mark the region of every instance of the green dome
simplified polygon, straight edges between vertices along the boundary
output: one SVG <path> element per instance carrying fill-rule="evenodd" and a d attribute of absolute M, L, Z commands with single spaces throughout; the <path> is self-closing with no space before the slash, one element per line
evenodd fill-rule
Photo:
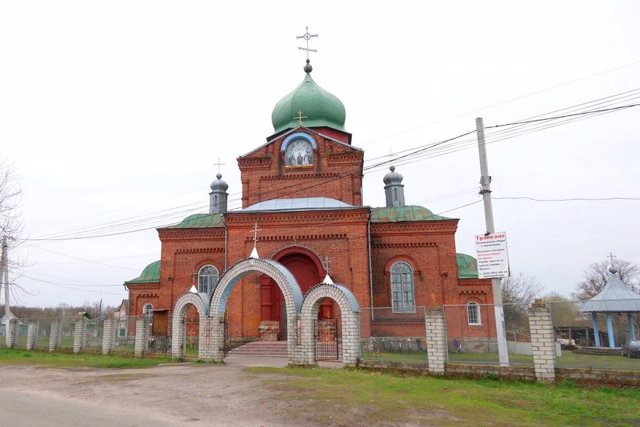
<path fill-rule="evenodd" d="M 344 131 L 346 112 L 343 103 L 335 96 L 318 86 L 308 73 L 301 84 L 293 91 L 278 102 L 272 111 L 272 122 L 276 134 L 287 129 L 293 129 L 299 127 L 297 116 L 300 111 L 303 117 L 302 122 L 304 127 L 328 127 L 339 130 Z"/>
<path fill-rule="evenodd" d="M 146 266 L 140 275 L 136 278 L 125 282 L 125 284 L 150 283 L 155 283 L 159 282 L 160 278 L 160 265 L 162 261 L 158 260 Z"/>

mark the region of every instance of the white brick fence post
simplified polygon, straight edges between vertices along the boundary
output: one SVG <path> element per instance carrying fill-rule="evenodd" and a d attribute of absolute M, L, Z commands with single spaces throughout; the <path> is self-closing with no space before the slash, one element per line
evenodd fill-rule
<path fill-rule="evenodd" d="M 135 357 L 139 358 L 144 356 L 144 354 L 148 351 L 149 325 L 148 321 L 146 319 L 140 319 L 136 321 L 136 331 L 134 349 L 134 353 Z"/>
<path fill-rule="evenodd" d="M 428 371 L 434 374 L 443 375 L 445 372 L 445 366 L 447 358 L 447 335 L 445 323 L 445 319 L 443 309 L 425 309 L 425 316 L 426 338 L 427 349 Z"/>
<path fill-rule="evenodd" d="M 26 349 L 28 350 L 32 350 L 35 348 L 36 344 L 36 340 L 38 332 L 38 322 L 36 321 L 31 321 L 28 325 L 27 336 Z"/>
<path fill-rule="evenodd" d="M 57 320 L 53 320 L 51 323 L 49 342 L 49 352 L 54 352 L 59 346 L 61 334 L 61 326 L 62 328 L 61 322 Z"/>
<path fill-rule="evenodd" d="M 14 348 L 16 343 L 17 331 L 17 318 L 10 318 L 6 326 L 6 348 Z"/>
<path fill-rule="evenodd" d="M 554 333 L 550 310 L 542 300 L 536 300 L 529 309 L 529 321 L 533 358 L 536 380 L 546 382 L 555 382 L 555 363 L 556 355 Z"/>
<path fill-rule="evenodd" d="M 115 345 L 115 334 L 116 324 L 115 320 L 111 319 L 105 319 L 103 326 L 102 354 L 105 355 L 109 354 L 113 349 Z"/>
<path fill-rule="evenodd" d="M 74 341 L 73 350 L 74 354 L 76 354 L 83 350 L 86 346 L 86 319 L 83 315 L 79 315 L 75 322 L 74 337 Z"/>

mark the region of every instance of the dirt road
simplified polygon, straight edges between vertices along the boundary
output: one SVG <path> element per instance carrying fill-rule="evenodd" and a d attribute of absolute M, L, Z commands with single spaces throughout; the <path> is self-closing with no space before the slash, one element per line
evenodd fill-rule
<path fill-rule="evenodd" d="M 254 375 L 238 365 L 199 366 L 181 364 L 161 366 L 155 368 L 118 370 L 114 369 L 84 369 L 78 370 L 15 366 L 0 366 L 0 412 L 5 426 L 100 426 L 104 425 L 133 426 L 283 426 L 306 424 L 294 402 L 279 397 L 277 383 L 289 381 L 288 377 Z"/>

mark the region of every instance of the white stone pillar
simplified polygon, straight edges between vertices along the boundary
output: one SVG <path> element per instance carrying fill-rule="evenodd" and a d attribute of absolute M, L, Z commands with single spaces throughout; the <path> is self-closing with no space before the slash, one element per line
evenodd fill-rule
<path fill-rule="evenodd" d="M 36 321 L 31 321 L 28 325 L 27 336 L 26 349 L 28 350 L 32 350 L 35 348 L 38 331 L 38 322 Z"/>
<path fill-rule="evenodd" d="M 220 362 L 224 361 L 224 344 L 225 346 L 224 337 L 225 332 L 224 329 L 225 328 L 224 321 L 224 313 L 213 313 L 211 317 L 211 357 L 209 360 Z"/>
<path fill-rule="evenodd" d="M 57 320 L 53 320 L 51 323 L 49 342 L 49 352 L 54 352 L 58 348 L 60 340 L 61 332 L 61 323 Z"/>
<path fill-rule="evenodd" d="M 212 324 L 212 318 L 204 316 L 200 316 L 199 321 L 199 341 L 198 358 L 201 360 L 208 361 L 212 360 L 213 356 Z"/>
<path fill-rule="evenodd" d="M 111 319 L 105 319 L 103 326 L 102 354 L 105 355 L 110 354 L 115 346 L 115 336 L 116 324 L 115 320 Z"/>
<path fill-rule="evenodd" d="M 172 336 L 171 341 L 172 347 L 171 354 L 173 358 L 178 358 L 178 359 L 183 357 L 183 349 L 184 341 L 186 337 L 186 331 L 185 320 L 184 316 L 180 316 L 178 313 L 174 313 L 172 321 Z"/>
<path fill-rule="evenodd" d="M 361 353 L 360 338 L 360 324 L 359 313 L 348 312 L 342 314 L 342 361 L 345 366 L 355 366 L 357 363 Z"/>
<path fill-rule="evenodd" d="M 425 309 L 425 316 L 426 338 L 427 350 L 428 370 L 433 374 L 444 375 L 448 352 L 447 345 L 447 334 L 444 314 L 443 309 Z"/>
<path fill-rule="evenodd" d="M 75 323 L 73 352 L 76 354 L 83 350 L 86 345 L 86 318 L 82 315 L 77 318 Z"/>
<path fill-rule="evenodd" d="M 529 309 L 529 321 L 533 358 L 536 378 L 538 381 L 551 382 L 555 382 L 555 363 L 556 357 L 554 333 L 550 310 L 542 300 L 536 300 Z"/>
<path fill-rule="evenodd" d="M 136 321 L 136 331 L 134 349 L 134 354 L 136 358 L 143 357 L 148 350 L 148 322 L 146 318 L 144 319 L 140 319 Z"/>
<path fill-rule="evenodd" d="M 14 348 L 16 343 L 17 333 L 17 318 L 10 318 L 6 326 L 6 348 Z"/>

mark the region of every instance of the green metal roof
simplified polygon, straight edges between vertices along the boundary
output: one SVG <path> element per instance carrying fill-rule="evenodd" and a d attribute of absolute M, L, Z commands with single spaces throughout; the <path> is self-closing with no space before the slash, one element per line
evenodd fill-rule
<path fill-rule="evenodd" d="M 280 100 L 273 109 L 272 116 L 272 122 L 276 134 L 287 129 L 294 129 L 300 126 L 296 118 L 299 112 L 303 113 L 302 125 L 307 128 L 318 127 L 328 127 L 343 131 L 346 115 L 345 107 L 337 97 L 318 86 L 308 73 L 301 84 L 293 91 Z"/>
<path fill-rule="evenodd" d="M 142 272 L 139 277 L 125 282 L 125 284 L 150 283 L 156 283 L 160 281 L 160 265 L 161 261 L 159 260 L 146 266 Z"/>
<path fill-rule="evenodd" d="M 222 227 L 224 226 L 223 222 L 222 217 L 218 212 L 213 214 L 194 214 L 187 217 L 178 224 L 166 228 L 205 228 Z"/>
<path fill-rule="evenodd" d="M 458 272 L 458 278 L 463 279 L 477 279 L 478 277 L 477 260 L 473 257 L 469 255 L 461 253 L 457 253 L 456 256 L 457 260 Z"/>
<path fill-rule="evenodd" d="M 446 220 L 451 219 L 446 217 L 434 214 L 428 209 L 421 206 L 410 205 L 410 206 L 391 207 L 373 208 L 372 207 L 371 222 L 393 222 L 416 221 L 427 221 Z"/>

